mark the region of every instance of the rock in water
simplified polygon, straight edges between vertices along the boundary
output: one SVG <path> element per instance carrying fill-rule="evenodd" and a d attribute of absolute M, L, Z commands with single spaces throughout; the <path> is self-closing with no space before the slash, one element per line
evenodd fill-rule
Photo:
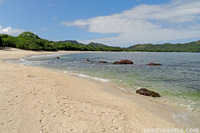
<path fill-rule="evenodd" d="M 59 55 L 58 57 L 55 58 L 60 59 Z"/>
<path fill-rule="evenodd" d="M 90 60 L 88 59 L 85 60 L 88 62 L 90 62 Z"/>
<path fill-rule="evenodd" d="M 145 95 L 146 96 L 157 97 L 161 97 L 159 93 L 149 90 L 145 88 L 140 88 L 142 89 L 136 90 L 137 95 L 138 94 Z"/>
<path fill-rule="evenodd" d="M 161 66 L 163 64 L 155 63 L 150 63 L 146 65 L 153 66 Z"/>
<path fill-rule="evenodd" d="M 114 64 L 133 64 L 134 62 L 130 60 L 120 60 L 122 61 L 116 61 L 112 63 Z"/>
<path fill-rule="evenodd" d="M 99 61 L 99 63 L 109 63 L 106 61 Z"/>

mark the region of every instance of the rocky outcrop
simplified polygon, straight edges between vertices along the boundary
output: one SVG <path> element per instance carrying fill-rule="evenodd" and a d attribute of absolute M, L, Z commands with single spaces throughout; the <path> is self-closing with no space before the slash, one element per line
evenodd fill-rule
<path fill-rule="evenodd" d="M 140 88 L 142 89 L 136 90 L 137 95 L 138 94 L 147 96 L 156 97 L 161 97 L 159 93 L 149 90 L 145 88 Z"/>
<path fill-rule="evenodd" d="M 134 62 L 130 60 L 120 60 L 122 61 L 116 61 L 112 63 L 114 64 L 133 64 Z"/>
<path fill-rule="evenodd" d="M 99 61 L 99 63 L 109 63 L 106 61 Z"/>
<path fill-rule="evenodd" d="M 150 63 L 146 65 L 153 66 L 161 66 L 163 64 L 155 63 Z"/>

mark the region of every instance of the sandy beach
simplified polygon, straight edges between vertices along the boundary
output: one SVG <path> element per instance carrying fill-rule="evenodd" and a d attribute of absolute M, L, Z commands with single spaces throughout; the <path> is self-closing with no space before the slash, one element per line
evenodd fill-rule
<path fill-rule="evenodd" d="M 8 50 L 0 50 L 0 133 L 56 133 L 54 132 L 62 133 L 72 132 L 73 133 L 96 133 L 107 132 L 111 133 L 115 132 L 124 133 L 135 133 L 143 132 L 147 129 L 152 128 L 199 128 L 200 118 L 192 115 L 188 116 L 186 112 L 168 104 L 162 103 L 159 99 L 132 94 L 116 89 L 115 86 L 108 83 L 103 83 L 92 81 L 82 78 L 45 69 L 4 62 L 1 60 L 23 57 L 28 55 L 62 53 L 77 53 L 72 51 L 64 52 L 65 51 L 55 52 L 37 52 L 14 49 Z"/>

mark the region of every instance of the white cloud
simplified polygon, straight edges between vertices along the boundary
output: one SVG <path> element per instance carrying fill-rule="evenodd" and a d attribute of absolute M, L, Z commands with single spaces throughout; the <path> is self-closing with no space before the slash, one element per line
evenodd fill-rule
<path fill-rule="evenodd" d="M 55 7 L 55 4 L 53 2 L 49 2 L 45 4 L 47 5 L 45 6 L 51 7 Z"/>
<path fill-rule="evenodd" d="M 47 29 L 49 28 L 44 27 L 40 30 L 45 31 L 49 30 Z"/>
<path fill-rule="evenodd" d="M 4 29 L 1 25 L 0 27 L 0 34 L 4 34 L 13 35 L 18 35 L 23 32 L 24 32 L 24 30 L 18 29 L 14 29 L 10 27 L 5 27 Z"/>
<path fill-rule="evenodd" d="M 77 20 L 73 22 L 63 22 L 64 25 L 69 26 L 75 26 L 82 27 L 89 32 L 108 34 L 115 33 L 119 34 L 113 37 L 103 38 L 99 38 L 91 40 L 81 40 L 86 43 L 93 41 L 94 42 L 98 42 L 113 45 L 129 44 L 146 43 L 152 43 L 172 41 L 186 39 L 195 38 L 200 37 L 200 0 L 172 0 L 170 4 L 156 5 L 142 5 L 132 8 L 134 9 L 127 10 L 121 13 L 115 14 L 108 16 L 102 16 L 86 19 Z"/>

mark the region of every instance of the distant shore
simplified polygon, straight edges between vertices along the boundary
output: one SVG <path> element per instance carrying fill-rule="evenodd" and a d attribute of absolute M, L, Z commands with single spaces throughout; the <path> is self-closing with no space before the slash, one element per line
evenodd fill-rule
<path fill-rule="evenodd" d="M 26 51 L 17 49 L 10 49 L 6 50 L 0 50 L 0 128 L 0 132 L 18 132 L 22 133 L 31 132 L 35 133 L 40 132 L 117 132 L 121 133 L 122 132 L 130 133 L 137 132 L 144 132 L 145 129 L 156 128 L 199 128 L 199 119 L 193 116 L 189 116 L 182 110 L 168 104 L 163 103 L 158 99 L 127 93 L 115 88 L 115 86 L 108 83 L 103 83 L 95 82 L 73 76 L 52 71 L 45 69 L 3 62 L 1 60 L 8 59 L 18 58 L 30 55 L 63 53 L 65 54 L 80 53 L 75 51 L 43 52 Z"/>

